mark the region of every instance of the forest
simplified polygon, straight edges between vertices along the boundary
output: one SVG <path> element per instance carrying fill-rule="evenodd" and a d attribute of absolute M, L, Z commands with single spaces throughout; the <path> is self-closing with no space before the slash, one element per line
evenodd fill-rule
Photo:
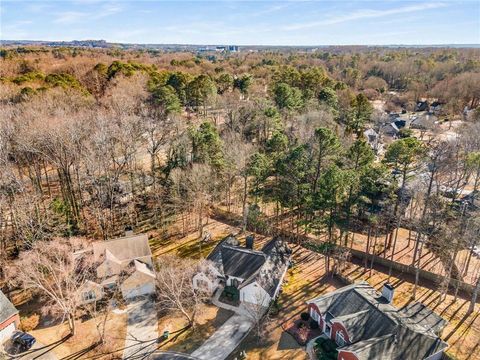
<path fill-rule="evenodd" d="M 342 47 L 305 52 L 268 50 L 233 53 L 201 53 L 55 47 L 4 47 L 0 53 L 0 263 L 14 263 L 39 242 L 62 242 L 70 238 L 107 239 L 123 234 L 126 228 L 145 231 L 154 228 L 163 239 L 196 231 L 199 243 L 205 235 L 204 227 L 212 217 L 223 217 L 235 222 L 243 229 L 265 234 L 284 234 L 290 241 L 326 255 L 327 268 L 336 271 L 351 259 L 351 248 L 397 262 L 396 254 L 408 239 L 408 265 L 416 268 L 414 295 L 426 252 L 434 254 L 440 265 L 431 271 L 443 278 L 437 285 L 442 296 L 464 290 L 459 284 L 471 286 L 469 305 L 472 313 L 480 286 L 479 235 L 480 139 L 480 53 L 479 49 Z M 381 132 L 393 115 L 416 114 L 420 102 L 438 103 L 434 121 L 418 130 L 404 128 L 393 137 Z M 379 135 L 382 151 L 372 145 L 365 133 L 369 128 Z M 0 269 L 0 284 L 10 287 L 4 265 Z"/>

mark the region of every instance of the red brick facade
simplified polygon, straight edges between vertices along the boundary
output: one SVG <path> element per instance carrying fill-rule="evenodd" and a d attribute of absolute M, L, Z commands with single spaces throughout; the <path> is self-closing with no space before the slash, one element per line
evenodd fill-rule
<path fill-rule="evenodd" d="M 358 360 L 358 358 L 351 352 L 342 351 L 340 350 L 338 354 L 338 360 Z"/>
<path fill-rule="evenodd" d="M 336 341 L 336 336 L 337 332 L 340 332 L 343 336 L 344 340 L 345 338 L 346 343 L 349 343 L 350 341 L 347 330 L 344 327 L 341 323 L 337 322 L 333 322 L 332 325 L 331 339 L 335 341 Z"/>
<path fill-rule="evenodd" d="M 331 325 L 331 339 L 336 342 L 336 336 L 337 332 L 341 333 L 346 343 L 350 341 L 347 330 L 344 327 L 340 322 L 333 322 Z M 311 315 L 312 310 L 319 314 L 319 319 L 318 321 L 320 329 L 324 330 L 324 318 L 318 308 L 315 304 L 312 303 L 308 305 L 308 311 Z M 350 352 L 343 351 L 339 351 L 338 360 L 358 360 L 354 353 Z"/>
<path fill-rule="evenodd" d="M 15 322 L 15 323 L 18 328 L 19 322 L 20 324 L 20 319 L 18 314 L 15 314 L 15 315 L 4 321 L 5 322 L 0 323 L 0 331 L 4 329 L 12 323 Z"/>

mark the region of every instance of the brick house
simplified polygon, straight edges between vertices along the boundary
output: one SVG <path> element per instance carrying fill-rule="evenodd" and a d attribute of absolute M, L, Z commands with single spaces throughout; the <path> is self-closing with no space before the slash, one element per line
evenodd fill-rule
<path fill-rule="evenodd" d="M 19 313 L 17 309 L 14 306 L 8 299 L 0 289 L 0 344 L 9 339 L 11 335 L 17 328 L 20 322 Z"/>
<path fill-rule="evenodd" d="M 366 282 L 360 282 L 337 290 L 307 302 L 311 317 L 318 322 L 320 329 L 338 345 L 338 360 L 368 360 L 372 359 L 395 360 L 434 360 L 441 359 L 448 344 L 441 340 L 440 335 L 447 322 L 422 304 L 416 302 L 399 309 L 391 305 L 394 290 L 391 285 L 385 284 L 381 295 Z"/>

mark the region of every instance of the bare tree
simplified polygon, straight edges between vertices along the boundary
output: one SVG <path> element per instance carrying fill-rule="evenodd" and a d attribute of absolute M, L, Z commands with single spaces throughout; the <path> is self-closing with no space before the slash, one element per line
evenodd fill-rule
<path fill-rule="evenodd" d="M 159 258 L 156 263 L 156 269 L 157 303 L 161 311 L 168 312 L 172 312 L 179 311 L 188 322 L 188 326 L 195 327 L 197 316 L 201 310 L 201 305 L 208 297 L 208 293 L 200 289 L 194 289 L 192 279 L 199 269 L 199 265 L 190 259 L 185 259 L 172 255 L 166 255 Z"/>
<path fill-rule="evenodd" d="M 53 315 L 62 315 L 62 320 L 67 319 L 71 335 L 75 335 L 75 322 L 77 309 L 83 301 L 79 291 L 86 281 L 93 276 L 93 262 L 89 256 L 74 256 L 75 248 L 71 239 L 55 238 L 50 241 L 41 241 L 34 244 L 30 250 L 21 253 L 19 258 L 15 263 L 13 267 L 9 269 L 12 273 L 11 280 L 25 290 L 29 290 L 40 295 L 46 299 L 45 311 Z"/>

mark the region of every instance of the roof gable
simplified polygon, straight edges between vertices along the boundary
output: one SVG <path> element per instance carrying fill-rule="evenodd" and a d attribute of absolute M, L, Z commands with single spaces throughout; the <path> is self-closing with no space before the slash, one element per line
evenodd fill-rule
<path fill-rule="evenodd" d="M 18 311 L 14 306 L 8 299 L 0 289 L 0 323 L 1 323 L 7 320 L 18 313 Z"/>
<path fill-rule="evenodd" d="M 94 257 L 95 261 L 100 261 L 102 257 L 107 255 L 111 259 L 122 262 L 129 261 L 139 258 L 146 257 L 151 257 L 151 251 L 148 242 L 148 236 L 144 234 L 129 236 L 111 240 L 94 242 L 93 245 Z"/>
<path fill-rule="evenodd" d="M 409 359 L 423 359 L 445 349 L 448 345 L 438 337 L 436 328 L 445 326 L 445 321 L 422 304 L 415 303 L 399 310 L 387 302 L 366 282 L 361 282 L 341 289 L 309 302 L 315 304 L 328 320 L 342 322 L 348 332 L 351 344 L 340 349 L 352 352 L 361 360 L 381 358 L 398 360 Z"/>

